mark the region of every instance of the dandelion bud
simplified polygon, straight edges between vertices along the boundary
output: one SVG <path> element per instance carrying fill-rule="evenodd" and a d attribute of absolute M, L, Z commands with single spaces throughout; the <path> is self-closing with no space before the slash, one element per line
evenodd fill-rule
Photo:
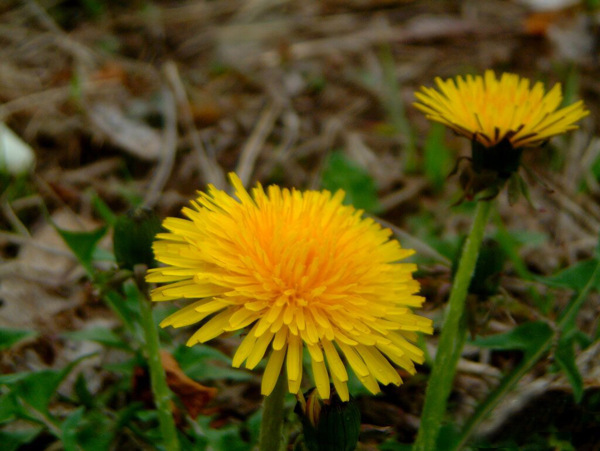
<path fill-rule="evenodd" d="M 155 236 L 161 228 L 160 221 L 152 210 L 144 208 L 131 209 L 127 214 L 119 216 L 114 227 L 113 247 L 116 260 L 120 268 L 133 270 L 133 267 L 137 264 L 144 264 L 149 267 L 153 266 L 154 260 L 154 255 L 152 249 L 152 244 Z"/>
<path fill-rule="evenodd" d="M 307 393 L 306 399 L 301 394 L 295 412 L 300 416 L 303 425 L 305 445 L 311 451 L 352 451 L 356 449 L 360 430 L 361 421 L 359 409 L 353 397 L 347 402 L 341 401 L 338 395 L 332 392 L 330 399 L 326 400 L 321 399 L 317 390 L 315 389 Z"/>

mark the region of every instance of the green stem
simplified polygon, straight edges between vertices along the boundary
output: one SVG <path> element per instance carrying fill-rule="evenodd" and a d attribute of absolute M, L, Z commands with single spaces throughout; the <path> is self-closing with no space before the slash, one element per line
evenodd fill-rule
<path fill-rule="evenodd" d="M 156 407 L 158 413 L 160 429 L 165 449 L 169 451 L 178 451 L 180 448 L 175 423 L 170 409 L 171 393 L 167 384 L 164 369 L 161 362 L 160 353 L 159 336 L 153 318 L 151 304 L 141 289 L 139 298 L 140 302 L 141 322 L 145 337 L 146 345 L 146 351 L 148 355 L 148 363 L 151 381 L 151 386 Z"/>
<path fill-rule="evenodd" d="M 456 366 L 460 357 L 466 334 L 462 321 L 468 289 L 474 272 L 485 229 L 492 205 L 492 201 L 479 201 L 476 208 L 475 217 L 469 234 L 463 248 L 458 269 L 453 282 L 447 309 L 446 318 L 443 325 L 433 369 L 429 379 L 421 421 L 420 428 L 412 451 L 435 451 L 436 443 L 454 378 Z"/>
<path fill-rule="evenodd" d="M 462 431 L 460 440 L 454 449 L 461 449 L 466 443 L 476 428 L 481 422 L 491 411 L 497 405 L 504 395 L 514 388 L 518 381 L 528 372 L 529 372 L 542 356 L 546 354 L 552 345 L 555 335 L 553 334 L 546 340 L 526 359 L 522 361 L 478 407 L 464 427 Z M 591 290 L 595 285 L 600 277 L 600 262 L 599 262 L 587 283 L 578 296 L 571 301 L 563 314 L 557 324 L 557 328 L 560 332 L 571 322 L 573 322 L 578 312 Z"/>
<path fill-rule="evenodd" d="M 275 387 L 270 395 L 265 397 L 263 405 L 263 412 L 260 435 L 260 440 L 259 451 L 280 451 L 281 447 L 281 443 L 284 414 L 284 401 L 286 390 L 285 371 L 282 370 Z"/>

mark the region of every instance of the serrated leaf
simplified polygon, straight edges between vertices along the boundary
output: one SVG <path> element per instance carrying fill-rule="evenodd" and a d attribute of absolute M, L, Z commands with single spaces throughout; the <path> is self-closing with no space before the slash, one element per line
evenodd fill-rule
<path fill-rule="evenodd" d="M 38 335 L 37 331 L 27 330 L 12 329 L 4 328 L 0 328 L 0 350 L 4 350 L 9 348 L 20 341 Z"/>
<path fill-rule="evenodd" d="M 506 333 L 494 335 L 486 337 L 479 337 L 473 341 L 474 346 L 502 350 L 520 350 L 524 352 L 526 360 L 531 355 L 537 352 L 553 335 L 553 331 L 547 323 L 540 321 L 525 323 L 516 327 L 512 330 Z"/>
<path fill-rule="evenodd" d="M 556 361 L 561 369 L 565 374 L 571 385 L 576 402 L 579 403 L 583 396 L 583 380 L 576 363 L 576 358 L 574 350 L 574 343 L 572 339 L 561 338 L 558 343 L 554 355 Z"/>
<path fill-rule="evenodd" d="M 93 269 L 92 265 L 94 252 L 99 241 L 105 234 L 107 229 L 106 227 L 102 227 L 90 232 L 78 232 L 68 231 L 60 228 L 54 223 L 54 227 L 77 258 L 81 265 L 86 269 L 88 276 L 93 277 Z"/>
<path fill-rule="evenodd" d="M 365 169 L 347 158 L 343 152 L 339 151 L 335 151 L 330 154 L 323 170 L 321 184 L 323 188 L 333 192 L 342 189 L 346 194 L 344 203 L 352 205 L 358 209 L 362 209 L 368 212 L 374 213 L 378 211 L 379 205 L 375 183 L 373 179 Z"/>

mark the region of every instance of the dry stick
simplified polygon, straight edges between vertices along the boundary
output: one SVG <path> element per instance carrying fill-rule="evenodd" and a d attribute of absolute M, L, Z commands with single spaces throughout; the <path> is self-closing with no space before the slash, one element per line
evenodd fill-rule
<path fill-rule="evenodd" d="M 74 40 L 58 26 L 46 10 L 33 0 L 29 0 L 26 4 L 26 8 L 38 21 L 42 26 L 52 33 L 56 35 L 58 46 L 66 50 L 78 59 L 87 63 L 92 63 L 94 59 L 94 52 L 85 46 Z"/>
<path fill-rule="evenodd" d="M 33 108 L 38 109 L 48 103 L 57 103 L 66 101 L 72 94 L 72 86 L 62 86 L 55 88 L 49 89 L 20 97 L 0 105 L 0 121 L 4 121 L 8 117 L 17 112 Z M 81 84 L 83 90 L 87 93 L 89 90 L 103 88 L 110 89 L 111 85 L 105 81 L 97 80 L 99 81 L 86 81 Z"/>
<path fill-rule="evenodd" d="M 416 21 L 401 27 L 372 27 L 340 36 L 320 38 L 291 44 L 287 50 L 286 55 L 295 60 L 300 59 L 313 58 L 339 52 L 358 52 L 377 44 L 396 42 L 409 42 L 443 38 L 475 32 L 479 28 L 475 22 L 449 17 L 443 17 L 436 19 Z M 277 50 L 269 50 L 259 55 L 252 57 L 253 62 L 270 67 L 281 64 L 282 53 Z M 485 30 L 486 33 L 497 33 L 502 31 L 497 27 Z M 265 24 L 257 24 L 257 26 L 265 26 Z"/>
<path fill-rule="evenodd" d="M 119 169 L 122 164 L 122 158 L 118 157 L 112 157 L 100 160 L 99 160 L 84 166 L 79 167 L 75 169 L 65 170 L 60 171 L 60 178 L 70 183 L 82 183 L 89 184 L 91 180 L 104 176 Z M 14 202 L 13 205 L 17 205 Z"/>
<path fill-rule="evenodd" d="M 382 198 L 379 203 L 383 211 L 388 211 L 411 199 L 427 186 L 428 182 L 424 179 L 417 179 L 403 188 L 395 191 Z"/>
<path fill-rule="evenodd" d="M 243 148 L 235 171 L 238 175 L 244 186 L 248 186 L 257 159 L 263 147 L 265 141 L 274 126 L 276 119 L 278 118 L 282 108 L 281 102 L 276 101 L 272 101 L 262 112 L 252 133 Z"/>
<path fill-rule="evenodd" d="M 224 189 L 226 185 L 225 177 L 223 171 L 213 158 L 209 157 L 203 145 L 198 132 L 195 127 L 189 101 L 175 63 L 169 60 L 164 66 L 164 74 L 173 91 L 175 97 L 176 103 L 179 108 L 181 119 L 190 136 L 192 146 L 199 158 L 199 165 L 202 181 L 205 183 L 210 183 L 220 189 Z"/>
<path fill-rule="evenodd" d="M 293 109 L 289 108 L 282 114 L 283 130 L 282 142 L 273 153 L 260 167 L 257 176 L 260 179 L 269 174 L 277 164 L 283 165 L 289 158 L 292 152 L 291 151 L 299 136 L 300 120 L 297 114 Z"/>
<path fill-rule="evenodd" d="M 0 207 L 4 215 L 13 228 L 22 236 L 30 237 L 31 236 L 27 228 L 21 221 L 17 215 L 12 208 L 8 200 L 2 195 L 1 203 Z"/>
<path fill-rule="evenodd" d="M 163 87 L 162 92 L 163 104 L 163 116 L 165 120 L 165 124 L 158 167 L 149 185 L 144 201 L 145 206 L 151 208 L 156 204 L 171 173 L 174 165 L 177 143 L 177 121 L 175 100 L 171 92 L 167 87 Z"/>
<path fill-rule="evenodd" d="M 41 104 L 59 102 L 68 99 L 73 89 L 69 86 L 50 89 L 20 97 L 0 105 L 0 121 L 19 111 L 34 107 L 39 107 Z"/>

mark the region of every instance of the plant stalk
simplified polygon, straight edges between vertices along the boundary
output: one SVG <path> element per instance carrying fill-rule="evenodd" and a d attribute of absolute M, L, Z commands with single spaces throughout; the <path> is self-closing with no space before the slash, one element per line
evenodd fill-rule
<path fill-rule="evenodd" d="M 282 433 L 284 414 L 284 402 L 286 391 L 285 371 L 282 370 L 280 374 L 277 382 L 271 394 L 265 397 L 263 404 L 263 413 L 260 433 L 259 446 L 259 451 L 280 451 L 282 442 Z"/>
<path fill-rule="evenodd" d="M 450 295 L 445 320 L 443 325 L 436 356 L 426 392 L 420 427 L 413 451 L 435 451 L 437 438 L 439 433 L 454 378 L 456 368 L 466 336 L 466 329 L 462 320 L 469 287 L 474 271 L 493 201 L 482 201 L 477 202 L 474 220 L 462 252 Z"/>
<path fill-rule="evenodd" d="M 143 276 L 138 277 L 137 265 L 135 277 L 139 292 L 140 310 L 141 314 L 140 317 L 145 339 L 151 383 L 151 387 L 159 419 L 159 425 L 165 448 L 168 451 L 178 451 L 180 447 L 175 424 L 170 408 L 171 396 L 171 392 L 167 384 L 164 369 L 161 362 L 160 351 L 159 336 L 153 318 L 151 304 L 145 293 Z"/>

